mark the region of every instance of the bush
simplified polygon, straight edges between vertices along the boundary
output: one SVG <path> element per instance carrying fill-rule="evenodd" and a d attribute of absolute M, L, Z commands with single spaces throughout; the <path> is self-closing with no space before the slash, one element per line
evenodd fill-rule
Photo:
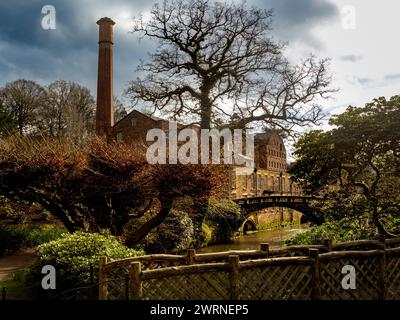
<path fill-rule="evenodd" d="M 192 242 L 194 233 L 192 220 L 191 220 L 186 212 L 174 210 L 171 211 L 162 224 L 150 232 L 146 237 L 143 242 L 146 253 L 168 253 L 180 251 L 188 248 Z"/>
<path fill-rule="evenodd" d="M 60 227 L 50 224 L 38 225 L 34 225 L 31 224 L 27 225 L 23 225 L 17 228 L 20 232 L 24 234 L 25 242 L 25 246 L 28 247 L 37 246 L 57 239 L 61 237 L 61 236 L 68 231 L 64 227 Z"/>
<path fill-rule="evenodd" d="M 66 232 L 65 228 L 55 226 L 50 224 L 42 225 L 25 224 L 14 227 L 9 227 L 4 225 L 0 225 L 0 256 L 7 253 L 12 253 L 22 248 L 36 246 L 59 238 L 62 234 Z"/>
<path fill-rule="evenodd" d="M 0 256 L 1 256 L 7 253 L 11 253 L 19 249 L 24 246 L 24 237 L 23 233 L 18 230 L 8 227 L 4 225 L 0 225 Z"/>
<path fill-rule="evenodd" d="M 90 267 L 93 266 L 94 286 L 98 280 L 98 261 L 100 256 L 104 256 L 114 259 L 120 259 L 145 254 L 141 251 L 130 249 L 126 247 L 115 237 L 110 235 L 90 233 L 77 232 L 73 234 L 65 234 L 59 239 L 40 245 L 37 251 L 38 261 L 31 269 L 31 283 L 37 283 L 37 288 L 40 288 L 41 270 L 42 266 L 47 265 L 51 265 L 55 267 L 57 274 L 57 290 L 51 290 L 53 295 L 65 290 L 73 288 L 90 286 Z M 38 290 L 39 297 L 43 294 L 43 290 Z"/>
<path fill-rule="evenodd" d="M 285 243 L 289 245 L 316 244 L 321 244 L 326 239 L 331 239 L 334 243 L 365 239 L 372 239 L 376 237 L 374 230 L 370 225 L 366 224 L 361 220 L 352 220 L 346 218 L 338 221 L 327 222 L 319 226 L 316 226 L 302 233 L 301 232 Z"/>
<path fill-rule="evenodd" d="M 239 205 L 230 199 L 226 199 L 218 200 L 210 197 L 209 202 L 207 212 L 206 211 L 205 223 L 212 231 L 211 239 L 208 243 L 226 243 L 230 241 L 234 233 L 240 228 L 243 218 Z"/>

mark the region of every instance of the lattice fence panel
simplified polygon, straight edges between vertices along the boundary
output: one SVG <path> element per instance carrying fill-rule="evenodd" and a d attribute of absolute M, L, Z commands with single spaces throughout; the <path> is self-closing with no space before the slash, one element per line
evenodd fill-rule
<path fill-rule="evenodd" d="M 252 268 L 241 270 L 239 274 L 240 280 L 240 295 L 242 300 L 267 300 L 271 299 L 294 300 L 300 300 L 311 299 L 312 288 L 311 285 L 312 277 L 311 266 L 303 265 L 284 265 L 280 266 L 272 266 Z"/>
<path fill-rule="evenodd" d="M 210 272 L 208 273 L 194 274 L 175 276 L 158 279 L 151 279 L 143 282 L 143 299 L 148 300 L 165 300 L 189 300 L 193 299 L 206 300 L 226 300 L 230 298 L 230 291 L 229 272 Z"/>
<path fill-rule="evenodd" d="M 386 261 L 386 277 L 387 291 L 386 298 L 394 300 L 394 299 L 399 300 L 400 298 L 400 255 L 388 255 Z"/>
<path fill-rule="evenodd" d="M 118 265 L 113 267 L 106 271 L 107 279 L 107 300 L 126 300 L 126 283 L 125 278 L 126 273 L 129 273 L 129 265 Z"/>
<path fill-rule="evenodd" d="M 379 258 L 365 258 L 359 257 L 357 258 L 345 258 L 331 261 L 321 262 L 320 268 L 321 280 L 321 299 L 328 300 L 363 300 L 378 299 L 380 287 L 379 278 Z M 342 286 L 342 280 L 346 274 L 342 274 L 342 268 L 347 265 L 354 266 L 356 274 L 356 289 L 344 289 Z"/>

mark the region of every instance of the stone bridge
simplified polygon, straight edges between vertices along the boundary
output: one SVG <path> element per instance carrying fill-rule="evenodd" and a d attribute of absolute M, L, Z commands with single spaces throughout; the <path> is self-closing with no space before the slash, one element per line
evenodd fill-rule
<path fill-rule="evenodd" d="M 298 211 L 302 213 L 303 217 L 302 221 L 306 222 L 312 222 L 316 224 L 320 224 L 324 222 L 324 218 L 322 212 L 310 206 L 310 201 L 321 200 L 321 198 L 312 196 L 296 195 L 267 195 L 265 196 L 261 196 L 245 198 L 240 198 L 233 200 L 242 208 L 242 212 L 244 216 L 244 220 L 247 220 L 253 213 L 266 208 L 276 207 L 280 207 L 292 209 Z"/>

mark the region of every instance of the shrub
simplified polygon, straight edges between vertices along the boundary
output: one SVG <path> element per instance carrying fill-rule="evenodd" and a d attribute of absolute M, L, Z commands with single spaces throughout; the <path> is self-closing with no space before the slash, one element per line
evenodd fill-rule
<path fill-rule="evenodd" d="M 57 239 L 61 237 L 61 236 L 68 231 L 64 227 L 60 227 L 50 224 L 39 225 L 41 226 L 33 225 L 25 225 L 18 228 L 24 233 L 25 237 L 25 246 L 30 247 L 40 245 Z"/>
<path fill-rule="evenodd" d="M 192 220 L 191 220 L 186 212 L 174 210 L 172 210 L 162 224 L 150 232 L 146 237 L 143 242 L 146 253 L 165 253 L 176 252 L 188 248 L 193 240 L 194 233 Z"/>
<path fill-rule="evenodd" d="M 218 200 L 214 198 L 210 198 L 206 214 L 205 221 L 209 228 L 213 230 L 211 238 L 210 243 L 226 243 L 230 241 L 235 231 L 239 229 L 241 224 L 243 221 L 243 217 L 241 214 L 240 208 L 237 203 L 229 199 Z"/>
<path fill-rule="evenodd" d="M 94 233 L 89 233 L 77 232 L 73 234 L 64 234 L 59 239 L 40 245 L 37 251 L 38 261 L 31 269 L 31 282 L 37 283 L 39 288 L 39 278 L 43 276 L 40 271 L 43 265 L 51 265 L 55 267 L 57 274 L 57 290 L 52 290 L 53 295 L 67 289 L 90 285 L 90 266 L 93 266 L 94 286 L 98 279 L 98 260 L 100 256 L 104 256 L 114 259 L 120 259 L 145 254 L 141 251 L 130 249 L 124 246 L 116 237 L 109 235 Z M 38 293 L 43 295 L 43 289 Z"/>
<path fill-rule="evenodd" d="M 343 220 L 327 222 L 319 226 L 316 226 L 302 233 L 301 232 L 285 243 L 289 245 L 314 244 L 321 244 L 326 239 L 331 239 L 334 243 L 365 239 L 373 239 L 376 235 L 373 228 L 369 225 L 365 225 L 362 220 L 353 220 L 344 218 Z"/>
<path fill-rule="evenodd" d="M 14 223 L 22 223 L 25 219 L 26 214 L 25 214 L 24 210 L 26 209 L 25 204 L 20 202 L 13 202 L 4 197 L 5 196 L 0 195 L 0 220 L 8 220 L 13 222 Z"/>
<path fill-rule="evenodd" d="M 0 256 L 7 253 L 12 253 L 19 249 L 27 247 L 31 247 L 39 245 L 59 238 L 62 234 L 66 232 L 65 228 L 63 228 L 48 224 L 44 225 L 23 224 L 16 227 L 9 227 L 4 225 L 0 225 Z"/>
<path fill-rule="evenodd" d="M 204 239 L 206 243 L 210 243 L 212 240 L 212 232 L 213 232 L 211 228 L 210 227 L 207 223 L 203 222 L 202 225 L 202 232 L 204 233 L 205 239 Z"/>
<path fill-rule="evenodd" d="M 0 225 L 0 256 L 4 255 L 4 254 L 13 252 L 23 247 L 24 243 L 24 235 L 18 230 L 8 227 L 4 225 Z"/>

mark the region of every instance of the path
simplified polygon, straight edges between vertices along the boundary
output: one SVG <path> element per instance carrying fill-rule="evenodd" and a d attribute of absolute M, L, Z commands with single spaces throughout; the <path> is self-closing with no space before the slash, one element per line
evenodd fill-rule
<path fill-rule="evenodd" d="M 0 281 L 1 281 L 13 274 L 15 272 L 28 266 L 32 264 L 36 258 L 35 249 L 26 249 L 21 251 L 15 255 L 5 256 L 0 258 Z"/>

